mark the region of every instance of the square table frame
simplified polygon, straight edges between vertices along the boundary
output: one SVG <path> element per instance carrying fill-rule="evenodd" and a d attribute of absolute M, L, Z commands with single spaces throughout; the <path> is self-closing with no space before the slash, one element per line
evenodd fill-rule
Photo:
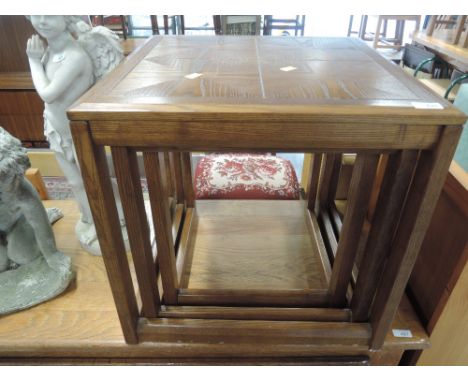
<path fill-rule="evenodd" d="M 229 106 L 221 106 L 218 112 L 186 112 L 170 107 L 163 113 L 152 113 L 132 104 L 129 109 L 102 110 L 91 105 L 93 97 L 117 82 L 107 79 L 93 89 L 69 112 L 73 136 L 107 271 L 125 340 L 130 343 L 176 338 L 195 340 L 200 339 L 229 342 L 245 336 L 265 342 L 288 339 L 293 343 L 308 341 L 315 344 L 367 346 L 378 350 L 383 343 L 401 299 L 456 147 L 465 117 L 445 103 L 444 110 L 425 110 L 368 105 L 289 105 L 272 114 L 253 106 L 246 106 L 242 114 Z M 334 249 L 328 290 L 313 291 L 307 297 L 311 303 L 306 307 L 271 307 L 271 300 L 263 307 L 261 302 L 265 295 L 252 296 L 260 301 L 256 307 L 239 307 L 232 303 L 243 294 L 231 294 L 225 307 L 189 306 L 187 296 L 179 289 L 180 275 L 177 271 L 174 238 L 178 238 L 179 257 L 189 234 L 191 219 L 196 207 L 191 180 L 190 151 L 280 151 L 314 153 L 307 198 L 307 207 L 313 226 L 315 216 L 324 228 L 321 233 L 329 243 L 333 241 L 326 228 L 333 219 L 332 191 L 335 186 L 340 155 L 346 152 L 357 152 L 357 157 L 350 187 L 347 210 Z M 109 174 L 105 146 L 111 146 L 142 303 L 140 312 L 127 260 Z M 137 151 L 143 152 L 158 250 L 156 262 L 153 255 L 138 172 Z M 370 230 L 364 244 L 361 239 L 375 172 L 381 153 L 389 156 Z M 348 293 L 359 244 L 365 246 L 351 298 Z M 160 40 L 154 38 L 132 58 L 138 63 Z M 182 218 L 173 219 L 168 198 L 170 193 L 182 212 Z M 122 80 L 133 66 L 129 63 L 116 70 L 114 77 Z M 294 299 L 294 293 L 288 292 L 285 296 L 273 295 L 273 300 Z M 281 134 L 284 128 L 289 132 L 286 136 Z M 159 272 L 162 283 L 157 282 Z"/>

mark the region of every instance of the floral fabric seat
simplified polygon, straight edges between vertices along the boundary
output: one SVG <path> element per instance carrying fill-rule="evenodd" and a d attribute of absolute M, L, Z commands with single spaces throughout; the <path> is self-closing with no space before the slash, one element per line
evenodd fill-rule
<path fill-rule="evenodd" d="M 299 185 L 295 171 L 290 161 L 276 156 L 261 154 L 209 154 L 200 160 L 196 168 L 194 185 L 196 198 L 201 199 L 300 199 Z"/>

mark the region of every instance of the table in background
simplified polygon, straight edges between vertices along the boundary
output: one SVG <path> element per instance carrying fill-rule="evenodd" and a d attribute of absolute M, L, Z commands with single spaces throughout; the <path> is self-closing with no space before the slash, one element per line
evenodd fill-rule
<path fill-rule="evenodd" d="M 441 57 L 445 61 L 455 68 L 463 72 L 468 72 L 468 49 L 461 46 L 452 44 L 454 30 L 441 30 L 439 31 L 434 31 L 433 36 L 427 36 L 424 31 L 417 32 L 412 36 L 413 41 L 424 46 L 434 53 Z"/>

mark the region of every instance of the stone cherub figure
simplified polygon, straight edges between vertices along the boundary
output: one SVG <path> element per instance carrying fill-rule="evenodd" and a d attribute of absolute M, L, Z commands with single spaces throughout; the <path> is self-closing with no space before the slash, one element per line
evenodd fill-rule
<path fill-rule="evenodd" d="M 49 299 L 61 293 L 68 285 L 73 277 L 70 258 L 57 250 L 55 240 L 47 213 L 36 191 L 29 181 L 25 178 L 24 173 L 30 165 L 25 149 L 21 147 L 21 142 L 12 136 L 0 127 L 0 315 L 12 312 L 32 306 Z"/>
<path fill-rule="evenodd" d="M 117 35 L 108 29 L 100 26 L 92 28 L 77 16 L 54 16 L 32 16 L 28 17 L 36 31 L 47 41 L 47 48 L 38 35 L 33 35 L 27 42 L 27 53 L 35 88 L 45 104 L 44 114 L 45 134 L 61 168 L 71 186 L 78 204 L 81 216 L 76 226 L 75 232 L 83 248 L 92 254 L 99 255 L 100 251 L 94 224 L 73 144 L 69 121 L 65 111 L 98 80 L 120 63 L 123 58 Z M 118 191 L 114 183 L 114 193 L 118 200 Z M 121 208 L 119 208 L 122 226 L 124 226 Z M 126 233 L 123 227 L 125 238 Z"/>

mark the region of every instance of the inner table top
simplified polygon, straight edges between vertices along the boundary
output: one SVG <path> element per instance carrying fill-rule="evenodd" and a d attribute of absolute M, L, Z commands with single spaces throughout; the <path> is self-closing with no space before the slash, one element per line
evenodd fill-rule
<path fill-rule="evenodd" d="M 308 226 L 307 210 L 304 201 L 234 200 L 197 200 L 196 216 L 192 224 L 188 258 L 181 288 L 197 289 L 272 290 L 309 289 L 324 290 L 328 288 L 326 269 L 330 270 L 330 265 L 324 266 L 324 262 L 328 263 L 322 241 L 314 238 L 321 238 L 317 223 L 314 228 Z"/>
<path fill-rule="evenodd" d="M 204 118 L 219 117 L 230 113 L 241 114 L 247 118 L 252 115 L 269 115 L 273 114 L 302 115 L 324 114 L 383 117 L 387 119 L 396 116 L 420 116 L 419 123 L 441 117 L 446 124 L 462 123 L 464 117 L 446 101 L 436 95 L 405 73 L 398 67 L 385 60 L 359 40 L 351 38 L 330 38 L 251 36 L 154 36 L 132 54 L 115 70 L 83 96 L 69 112 L 70 118 L 76 120 L 145 118 L 158 116 L 185 119 L 189 117 Z M 438 104 L 441 109 L 422 109 L 415 107 L 414 102 Z"/>

